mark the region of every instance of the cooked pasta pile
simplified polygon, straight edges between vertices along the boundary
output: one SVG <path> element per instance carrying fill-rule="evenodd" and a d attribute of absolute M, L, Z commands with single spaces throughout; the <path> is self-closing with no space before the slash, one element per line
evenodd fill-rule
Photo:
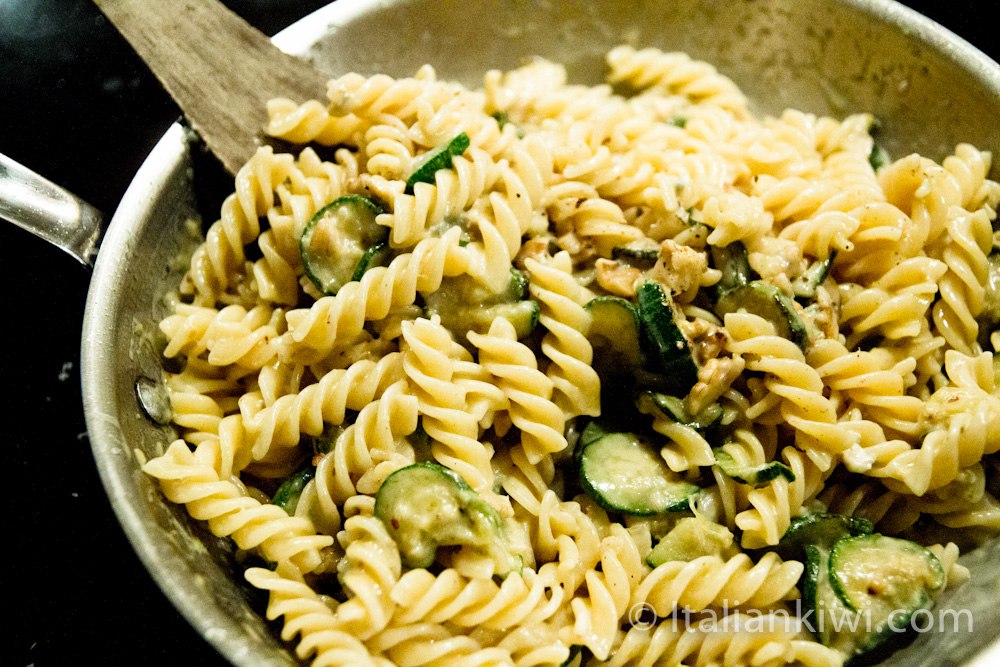
<path fill-rule="evenodd" d="M 990 260 L 1000 184 L 988 179 L 990 155 L 964 143 L 940 163 L 914 153 L 890 160 L 875 143 L 876 119 L 862 113 L 839 120 L 788 109 L 779 117 L 755 118 L 739 88 L 712 67 L 681 54 L 621 46 L 607 54 L 607 85 L 571 85 L 561 65 L 538 59 L 510 72 L 488 71 L 478 91 L 438 79 L 428 65 L 409 78 L 349 74 L 330 82 L 327 102 L 272 100 L 267 133 L 301 147 L 294 155 L 261 148 L 237 175 L 234 190 L 200 246 L 161 326 L 172 365 L 167 380 L 179 439 L 144 466 L 168 497 L 248 556 L 247 581 L 270 595 L 266 613 L 301 657 L 318 665 L 365 664 L 835 664 L 873 645 L 868 639 L 811 631 L 800 622 L 805 608 L 840 604 L 824 585 L 851 553 L 904 569 L 904 590 L 925 591 L 921 605 L 968 575 L 955 558 L 1000 529 L 997 493 L 1000 407 L 992 355 L 1000 344 L 1000 274 Z M 361 240 L 356 212 L 372 216 Z M 783 621 L 750 627 L 749 618 Z"/>

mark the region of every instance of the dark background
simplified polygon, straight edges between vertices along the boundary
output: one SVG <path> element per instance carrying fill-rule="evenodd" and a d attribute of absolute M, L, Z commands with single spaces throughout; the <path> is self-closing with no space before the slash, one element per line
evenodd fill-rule
<path fill-rule="evenodd" d="M 2 665 L 61 665 L 87 661 L 110 665 L 141 663 L 207 665 L 224 662 L 173 609 L 149 577 L 123 535 L 105 497 L 89 449 L 79 391 L 79 346 L 89 272 L 65 253 L 0 220 L 0 336 L 0 386 L 3 390 L 0 442 L 0 466 L 5 480 L 0 575 L 0 605 L 8 610 L 0 651 Z M 60 184 L 111 216 L 141 161 L 179 112 L 149 72 L 88 0 L 0 0 L 0 151 Z M 992 0 L 915 0 L 906 3 L 960 34 L 994 58 L 1000 57 L 993 21 L 987 17 Z M 269 35 L 322 4 L 326 0 L 227 0 L 226 4 Z"/>

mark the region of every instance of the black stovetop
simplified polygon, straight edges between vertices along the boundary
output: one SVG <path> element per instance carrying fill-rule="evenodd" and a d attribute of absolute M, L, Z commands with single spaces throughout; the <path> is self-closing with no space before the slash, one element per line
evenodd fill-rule
<path fill-rule="evenodd" d="M 4 390 L 0 460 L 11 483 L 4 493 L 0 598 L 13 618 L 13 630 L 4 628 L 0 665 L 60 665 L 86 661 L 110 665 L 141 663 L 221 664 L 222 658 L 191 629 L 150 579 L 121 531 L 107 501 L 90 454 L 79 390 L 79 346 L 89 272 L 67 255 L 9 224 L 0 223 L 0 279 L 6 287 L 0 290 L 0 385 Z M 98 207 L 110 217 L 141 161 L 179 112 L 149 72 L 88 0 L 0 0 L 0 152 L 30 167 Z M 914 1 L 906 3 L 942 23 L 997 59 L 999 51 L 986 0 Z M 323 4 L 325 0 L 229 0 L 225 3 L 269 34 Z"/>

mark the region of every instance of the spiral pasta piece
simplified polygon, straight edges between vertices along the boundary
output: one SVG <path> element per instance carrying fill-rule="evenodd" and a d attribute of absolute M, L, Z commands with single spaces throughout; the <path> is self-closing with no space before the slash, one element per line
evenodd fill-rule
<path fill-rule="evenodd" d="M 341 433 L 334 444 L 332 450 L 317 466 L 317 479 L 323 493 L 339 506 L 358 493 L 374 494 L 392 472 L 415 462 L 412 446 L 401 446 L 401 439 L 415 432 L 418 421 L 418 403 L 416 397 L 405 394 L 409 387 L 405 381 L 398 381 L 386 389 L 382 396 L 362 408 L 354 422 Z"/>
<path fill-rule="evenodd" d="M 268 147 L 261 147 L 236 175 L 236 191 L 223 202 L 220 219 L 209 228 L 205 242 L 194 252 L 188 273 L 199 302 L 204 305 L 212 305 L 219 300 L 221 293 L 230 287 L 232 277 L 241 271 L 245 255 L 244 248 L 260 234 L 259 220 L 275 202 L 274 188 L 291 175 L 295 168 L 293 156 L 285 154 L 276 154 Z"/>
<path fill-rule="evenodd" d="M 474 490 L 482 491 L 493 488 L 493 473 L 490 463 L 492 449 L 479 441 L 479 427 L 476 417 L 466 410 L 466 395 L 453 380 L 455 361 L 446 351 L 460 349 L 447 330 L 437 322 L 421 318 L 403 325 L 403 336 L 406 346 L 403 363 L 406 376 L 418 401 L 418 409 L 424 431 L 432 440 L 431 453 L 438 462 L 460 474 Z"/>
<path fill-rule="evenodd" d="M 841 342 L 831 339 L 825 339 L 816 343 L 809 351 L 806 359 L 823 380 L 824 385 L 837 392 L 860 408 L 863 415 L 884 427 L 908 437 L 915 437 L 919 431 L 924 402 L 916 397 L 908 395 L 905 377 L 916 365 L 914 359 L 896 364 L 891 356 L 874 351 L 850 351 Z"/>
<path fill-rule="evenodd" d="M 667 617 L 680 607 L 688 611 L 701 611 L 710 607 L 734 608 L 741 606 L 765 607 L 799 594 L 795 588 L 804 568 L 803 564 L 797 561 L 782 561 L 775 552 L 767 552 L 756 564 L 745 554 L 738 554 L 728 559 L 717 556 L 703 556 L 688 562 L 674 561 L 661 564 L 646 576 L 635 591 L 633 603 L 648 604 L 658 616 Z"/>
<path fill-rule="evenodd" d="M 479 362 L 495 377 L 510 402 L 511 421 L 521 432 L 521 444 L 530 464 L 537 464 L 545 455 L 560 452 L 568 446 L 564 435 L 565 423 L 562 410 L 551 401 L 553 382 L 538 369 L 534 354 L 529 348 L 518 342 L 514 326 L 503 317 L 495 319 L 487 335 L 480 335 L 470 332 L 469 339 L 479 350 Z"/>
<path fill-rule="evenodd" d="M 617 667 L 669 665 L 691 665 L 697 667 L 712 665 L 804 665 L 817 667 L 843 664 L 843 657 L 836 651 L 806 637 L 806 632 L 791 615 L 775 611 L 759 616 L 736 612 L 725 616 L 710 624 L 708 630 L 696 620 L 688 623 L 667 620 L 654 626 L 637 625 L 622 634 L 614 656 L 605 664 Z"/>
<path fill-rule="evenodd" d="M 175 313 L 161 321 L 160 329 L 167 337 L 168 341 L 163 353 L 166 358 L 207 354 L 207 362 L 214 366 L 236 365 L 248 369 L 259 369 L 272 360 L 277 354 L 275 343 L 282 325 L 282 312 L 263 305 L 257 306 L 249 311 L 238 305 L 228 306 L 219 311 L 209 308 L 179 304 Z"/>
<path fill-rule="evenodd" d="M 774 334 L 774 326 L 756 314 L 732 313 L 725 316 L 725 326 L 732 340 L 726 347 L 733 354 L 743 355 L 747 370 L 765 372 L 765 385 L 771 393 L 781 397 L 780 409 L 783 419 L 796 430 L 796 445 L 807 453 L 839 454 L 858 442 L 856 435 L 839 427 L 835 407 L 823 393 L 823 382 L 818 373 L 806 363 L 803 353 L 793 342 Z M 815 461 L 821 461 L 823 456 L 814 456 Z"/>
<path fill-rule="evenodd" d="M 406 573 L 391 590 L 390 597 L 397 606 L 394 622 L 402 624 L 421 622 L 442 623 L 447 622 L 462 627 L 480 627 L 500 629 L 518 626 L 530 626 L 544 621 L 552 616 L 562 603 L 565 595 L 555 576 L 555 564 L 543 565 L 537 572 L 530 570 L 508 575 L 499 585 L 491 579 L 466 578 L 453 569 L 446 569 L 436 576 L 426 570 L 412 570 Z"/>
<path fill-rule="evenodd" d="M 298 444 L 303 433 L 314 436 L 320 435 L 327 424 L 339 425 L 344 422 L 347 410 L 361 410 L 403 376 L 402 358 L 399 353 L 390 353 L 376 362 L 362 359 L 345 369 L 334 369 L 325 374 L 319 381 L 307 386 L 297 393 L 280 397 L 271 405 L 251 413 L 249 404 L 243 419 L 253 442 L 253 457 L 261 461 L 273 450 L 287 449 Z"/>
<path fill-rule="evenodd" d="M 295 143 L 302 144 L 314 142 L 327 146 L 345 144 L 358 145 L 357 134 L 363 126 L 359 118 L 351 114 L 340 116 L 331 115 L 323 104 L 315 99 L 299 104 L 287 98 L 276 98 L 269 101 L 267 105 L 268 120 L 266 131 L 268 135 Z"/>
<path fill-rule="evenodd" d="M 185 505 L 191 516 L 200 521 L 205 521 L 214 535 L 221 537 L 231 537 L 242 550 L 257 550 L 266 558 L 277 563 L 289 563 L 299 571 L 304 573 L 312 571 L 321 564 L 320 550 L 332 544 L 332 537 L 317 534 L 309 521 L 289 516 L 282 509 L 272 505 L 264 505 L 244 493 L 240 487 L 227 480 L 221 479 L 212 465 L 199 460 L 197 453 L 193 453 L 183 441 L 175 441 L 162 456 L 150 460 L 143 467 L 144 472 L 159 480 L 161 490 L 170 501 Z"/>
<path fill-rule="evenodd" d="M 611 528 L 611 534 L 603 539 L 599 548 L 601 569 L 587 571 L 585 578 L 587 596 L 577 596 L 571 602 L 574 620 L 573 625 L 562 630 L 563 640 L 569 644 L 583 644 L 600 660 L 606 659 L 610 653 L 621 619 L 628 609 L 632 594 L 646 570 L 634 543 L 621 525 L 615 524 Z"/>
<path fill-rule="evenodd" d="M 508 651 L 500 647 L 483 647 L 472 637 L 458 634 L 453 630 L 441 624 L 424 623 L 389 627 L 370 642 L 371 647 L 378 653 L 387 657 L 391 664 L 401 667 L 449 667 L 456 664 L 465 667 L 479 667 L 506 666 L 514 664 Z"/>
<path fill-rule="evenodd" d="M 279 342 L 281 356 L 286 360 L 294 360 L 306 363 L 317 360 L 338 341 L 352 339 L 358 335 L 366 322 L 385 318 L 392 311 L 414 303 L 417 293 L 433 291 L 439 287 L 443 278 L 462 274 L 468 269 L 468 256 L 459 245 L 461 230 L 455 226 L 442 236 L 423 239 L 411 252 L 397 256 L 387 267 L 375 267 L 366 272 L 359 281 L 347 283 L 335 296 L 324 296 L 307 309 L 297 309 L 286 312 L 288 331 Z"/>
<path fill-rule="evenodd" d="M 344 549 L 344 557 L 339 566 L 338 577 L 350 597 L 336 608 L 336 619 L 339 626 L 359 638 L 366 639 L 376 634 L 388 625 L 395 610 L 395 604 L 383 593 L 392 589 L 401 576 L 401 564 L 399 551 L 382 522 L 374 517 L 357 515 L 348 518 L 345 522 L 343 531 L 338 535 L 338 540 Z"/>
<path fill-rule="evenodd" d="M 739 88 L 728 78 L 718 73 L 714 67 L 693 60 L 684 53 L 664 53 L 654 49 L 637 50 L 631 47 L 619 46 L 608 52 L 607 60 L 611 68 L 610 82 L 626 82 L 637 88 L 642 89 L 655 86 L 668 92 L 682 95 L 692 100 L 722 107 L 739 116 L 746 112 L 747 102 Z"/>
<path fill-rule="evenodd" d="M 284 619 L 281 636 L 287 642 L 299 636 L 296 652 L 300 659 L 310 659 L 310 664 L 319 667 L 331 667 L 335 665 L 382 666 L 389 665 L 386 661 L 373 657 L 359 638 L 341 629 L 334 612 L 323 599 L 294 572 L 279 570 L 273 571 L 262 568 L 250 568 L 245 573 L 245 577 L 254 587 L 268 592 L 269 598 L 266 615 L 269 620 Z"/>
<path fill-rule="evenodd" d="M 949 212 L 947 227 L 947 239 L 940 256 L 948 269 L 939 281 L 940 298 L 932 307 L 932 316 L 936 329 L 952 348 L 967 355 L 978 351 L 977 339 L 979 331 L 978 316 L 984 308 L 985 285 L 989 276 L 988 256 L 992 248 L 992 229 L 989 218 L 985 210 L 970 213 L 954 206 Z"/>
<path fill-rule="evenodd" d="M 871 475 L 883 478 L 886 485 L 895 490 L 904 490 L 919 496 L 945 485 L 954 480 L 962 470 L 982 460 L 983 456 L 1000 451 L 1000 398 L 985 393 L 946 387 L 933 393 L 927 407 L 934 425 L 921 441 L 920 447 L 901 453 L 886 464 L 872 470 Z"/>
<path fill-rule="evenodd" d="M 741 542 L 744 548 L 759 548 L 777 543 L 790 525 L 792 518 L 801 512 L 807 501 L 811 500 L 821 490 L 825 476 L 824 471 L 794 447 L 785 447 L 781 452 L 781 459 L 792 471 L 795 480 L 789 481 L 783 476 L 777 477 L 766 486 L 755 489 L 746 495 L 751 507 L 739 513 L 735 520 L 737 527 L 744 531 Z"/>
<path fill-rule="evenodd" d="M 592 366 L 593 350 L 585 335 L 591 321 L 582 304 L 586 299 L 582 289 L 573 279 L 571 261 L 568 253 L 562 252 L 546 263 L 528 258 L 525 263 L 530 273 L 529 291 L 541 306 L 540 323 L 547 331 L 542 341 L 542 352 L 551 362 L 546 372 L 554 384 L 553 401 L 562 408 L 566 419 L 581 415 L 597 416 L 600 412 L 600 380 Z"/>

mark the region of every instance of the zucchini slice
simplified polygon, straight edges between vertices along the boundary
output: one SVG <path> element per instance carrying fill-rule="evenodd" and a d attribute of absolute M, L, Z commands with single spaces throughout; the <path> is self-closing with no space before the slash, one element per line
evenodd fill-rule
<path fill-rule="evenodd" d="M 583 652 L 584 647 L 580 645 L 571 645 L 569 648 L 569 652 L 568 656 L 564 662 L 560 664 L 560 667 L 581 667 L 584 663 L 585 656 Z"/>
<path fill-rule="evenodd" d="M 507 564 L 507 570 L 519 567 L 519 558 L 507 552 L 501 519 L 496 510 L 482 499 L 459 475 L 437 463 L 423 462 L 406 466 L 389 475 L 378 490 L 375 500 L 375 516 L 383 521 L 389 534 L 397 543 L 404 564 L 411 568 L 426 568 L 433 564 L 439 546 L 468 545 L 481 548 L 491 555 L 496 556 L 498 566 Z"/>
<path fill-rule="evenodd" d="M 929 606 L 932 593 L 943 588 L 946 578 L 941 564 L 931 552 L 910 541 L 873 534 L 843 538 L 834 544 L 832 550 L 813 545 L 805 546 L 807 561 L 803 585 L 803 598 L 810 616 L 808 623 L 819 641 L 851 658 L 871 651 L 897 637 L 906 630 L 914 613 Z"/>
<path fill-rule="evenodd" d="M 674 422 L 686 425 L 699 431 L 707 431 L 718 426 L 722 422 L 723 410 L 719 404 L 710 405 L 696 415 L 691 415 L 685 407 L 683 399 L 655 391 L 641 391 L 636 398 L 636 407 L 642 414 L 653 415 L 658 414 Z"/>
<path fill-rule="evenodd" d="M 831 586 L 835 594 L 848 609 L 872 614 L 877 618 L 888 618 L 891 614 L 902 612 L 908 616 L 928 603 L 931 593 L 936 592 L 944 586 L 946 578 L 942 565 L 932 552 L 912 541 L 875 534 L 840 539 L 834 544 L 829 561 Z"/>
<path fill-rule="evenodd" d="M 802 581 L 802 597 L 806 613 L 802 618 L 819 642 L 848 654 L 855 653 L 855 641 L 849 632 L 834 633 L 834 622 L 850 618 L 850 612 L 845 609 L 832 590 L 829 581 L 829 550 L 811 545 L 805 545 L 805 568 Z M 849 622 L 839 629 L 843 630 L 851 626 Z"/>
<path fill-rule="evenodd" d="M 317 288 L 326 294 L 333 295 L 346 283 L 359 279 L 367 269 L 384 262 L 388 255 L 387 239 L 390 230 L 376 222 L 376 216 L 385 211 L 370 198 L 359 195 L 347 195 L 337 199 L 317 212 L 306 225 L 300 238 L 300 254 L 305 273 Z"/>
<path fill-rule="evenodd" d="M 282 508 L 291 516 L 295 513 L 301 494 L 308 482 L 314 478 L 315 474 L 315 468 L 311 467 L 307 467 L 291 475 L 279 486 L 272 499 L 272 504 Z"/>
<path fill-rule="evenodd" d="M 835 250 L 825 259 L 816 261 L 812 264 L 800 275 L 792 282 L 792 290 L 796 299 L 811 300 L 815 298 L 818 287 L 825 281 L 836 255 Z"/>
<path fill-rule="evenodd" d="M 784 463 L 780 461 L 772 461 L 756 466 L 742 465 L 733 458 L 723 447 L 713 449 L 716 462 L 720 470 L 728 477 L 740 483 L 754 486 L 767 483 L 779 477 L 783 477 L 790 482 L 795 480 L 794 472 Z"/>
<path fill-rule="evenodd" d="M 720 318 L 729 313 L 744 310 L 762 317 L 772 323 L 775 327 L 777 334 L 790 340 L 804 350 L 808 343 L 808 335 L 806 327 L 798 315 L 793 301 L 778 288 L 764 281 L 757 280 L 742 286 L 731 289 L 717 300 L 715 312 Z"/>
<path fill-rule="evenodd" d="M 453 158 L 464 153 L 470 144 L 470 140 L 466 132 L 461 132 L 445 144 L 429 151 L 422 156 L 407 180 L 405 190 L 406 194 L 412 194 L 414 186 L 418 183 L 434 183 L 436 172 L 441 169 L 451 169 Z"/>
<path fill-rule="evenodd" d="M 741 242 L 737 241 L 725 246 L 712 246 L 711 251 L 714 267 L 721 271 L 721 277 L 715 288 L 716 298 L 720 297 L 730 290 L 745 285 L 758 276 L 750 267 L 746 248 Z"/>
<path fill-rule="evenodd" d="M 640 322 L 637 309 L 630 301 L 616 296 L 598 296 L 587 303 L 584 308 L 591 314 L 591 322 L 587 335 L 602 365 L 616 367 L 622 371 L 622 365 L 629 368 L 637 368 L 643 365 L 643 356 L 640 345 Z"/>
<path fill-rule="evenodd" d="M 704 556 L 727 556 L 734 546 L 734 536 L 726 526 L 713 522 L 699 516 L 682 518 L 657 544 L 646 557 L 647 564 L 654 568 L 666 562 L 677 561 L 691 561 Z"/>
<path fill-rule="evenodd" d="M 689 344 L 675 321 L 675 314 L 672 299 L 657 282 L 647 281 L 639 285 L 636 290 L 638 312 L 644 336 L 650 346 L 652 360 L 672 388 L 671 394 L 686 395 L 697 381 L 698 368 L 692 356 Z"/>
<path fill-rule="evenodd" d="M 491 293 L 475 278 L 466 274 L 444 279 L 438 289 L 424 296 L 426 316 L 439 316 L 442 325 L 453 333 L 457 340 L 464 343 L 469 331 L 485 334 L 496 317 L 504 317 L 513 324 L 519 339 L 528 336 L 537 325 L 541 307 L 536 301 L 526 298 L 528 291 L 527 277 L 519 270 L 512 268 L 509 282 L 503 290 L 497 293 Z"/>
<path fill-rule="evenodd" d="M 802 584 L 802 596 L 805 610 L 804 621 L 819 642 L 849 657 L 857 655 L 873 648 L 889 637 L 892 629 L 887 626 L 879 627 L 858 613 L 846 608 L 834 592 L 830 583 L 829 550 L 809 544 L 806 548 L 806 564 Z"/>
<path fill-rule="evenodd" d="M 578 462 L 582 486 L 600 504 L 607 509 L 637 516 L 648 516 L 689 509 L 690 500 L 701 488 L 684 480 L 668 469 L 659 453 L 630 433 L 611 433 L 585 444 L 579 451 Z"/>
<path fill-rule="evenodd" d="M 577 447 L 581 448 L 607 435 L 610 432 L 602 424 L 596 421 L 590 421 L 587 425 L 581 432 L 577 443 Z"/>
<path fill-rule="evenodd" d="M 659 257 L 659 245 L 646 239 L 647 243 L 635 242 L 626 245 L 613 247 L 611 254 L 612 259 L 621 261 L 631 266 L 645 270 L 651 269 L 656 263 Z"/>
<path fill-rule="evenodd" d="M 872 522 L 864 518 L 828 513 L 816 513 L 794 517 L 791 521 L 789 527 L 775 548 L 785 560 L 802 559 L 806 545 L 811 545 L 827 550 L 831 549 L 835 543 L 846 537 L 852 537 L 872 534 L 874 529 Z"/>
<path fill-rule="evenodd" d="M 873 170 L 877 172 L 880 169 L 891 162 L 891 158 L 888 152 L 878 141 L 873 143 L 868 159 L 869 163 Z"/>

